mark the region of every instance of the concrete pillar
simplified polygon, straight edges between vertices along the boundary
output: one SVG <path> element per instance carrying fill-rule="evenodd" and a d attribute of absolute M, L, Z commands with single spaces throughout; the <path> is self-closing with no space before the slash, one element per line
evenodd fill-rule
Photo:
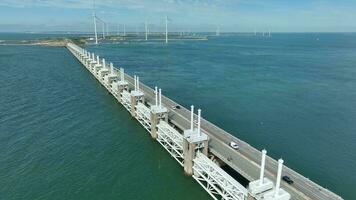
<path fill-rule="evenodd" d="M 131 95 L 131 108 L 130 112 L 133 118 L 134 117 L 136 116 L 136 109 L 137 101 L 137 97 L 133 95 Z"/>
<path fill-rule="evenodd" d="M 260 174 L 260 180 L 259 178 L 260 182 L 260 185 L 262 185 L 264 180 L 264 176 L 265 164 L 265 160 L 267 151 L 264 149 L 263 148 L 262 153 L 261 165 Z"/>
<path fill-rule="evenodd" d="M 98 61 L 95 59 L 95 56 L 93 52 L 92 55 L 93 64 L 92 64 L 89 66 L 90 70 L 91 72 L 92 70 L 92 69 Z"/>
<path fill-rule="evenodd" d="M 124 90 L 126 89 L 127 85 L 125 84 L 119 84 L 118 87 L 118 94 L 121 96 Z M 119 100 L 122 104 L 122 98 L 119 98 Z"/>
<path fill-rule="evenodd" d="M 162 102 L 161 93 L 161 89 L 159 89 L 159 107 L 162 107 Z"/>
<path fill-rule="evenodd" d="M 197 127 L 198 125 L 197 129 L 199 129 L 197 131 L 200 136 L 201 134 L 201 109 L 198 109 L 198 124 Z"/>
<path fill-rule="evenodd" d="M 265 164 L 266 155 L 267 151 L 266 150 L 262 150 L 260 174 L 260 178 L 257 180 L 251 181 L 249 184 L 249 191 L 250 193 L 255 195 L 258 194 L 264 195 L 269 192 L 273 189 L 273 182 L 264 176 Z"/>
<path fill-rule="evenodd" d="M 130 112 L 133 118 L 134 117 L 136 116 L 135 107 L 137 104 L 136 97 L 132 96 L 131 97 L 131 108 Z"/>
<path fill-rule="evenodd" d="M 122 68 L 120 68 L 120 79 L 122 82 L 125 81 L 124 78 L 124 69 Z"/>
<path fill-rule="evenodd" d="M 186 175 L 191 176 L 193 175 L 193 160 L 195 157 L 195 150 L 196 144 L 194 143 L 190 143 L 188 140 L 184 139 L 183 142 L 184 161 L 184 171 Z"/>
<path fill-rule="evenodd" d="M 190 128 L 192 132 L 194 129 L 194 107 L 195 106 L 191 105 L 191 117 Z"/>
<path fill-rule="evenodd" d="M 202 149 L 202 153 L 206 156 L 208 156 L 208 140 L 204 141 L 203 140 L 204 148 Z"/>
<path fill-rule="evenodd" d="M 158 118 L 157 113 L 151 112 L 150 116 L 151 120 L 150 118 L 151 124 L 151 136 L 154 140 L 155 139 L 158 137 L 157 132 Z"/>
<path fill-rule="evenodd" d="M 158 90 L 156 86 L 155 88 L 155 105 L 157 108 L 158 104 Z"/>
<path fill-rule="evenodd" d="M 184 170 L 186 175 L 192 175 L 193 173 L 193 161 L 196 155 L 196 151 L 199 151 L 205 155 L 208 155 L 208 142 L 209 138 L 208 137 L 205 133 L 201 132 L 200 127 L 201 111 L 199 108 L 198 113 L 198 128 L 194 130 L 193 120 L 194 122 L 194 106 L 191 106 L 191 125 L 190 129 L 184 131 L 183 145 L 184 163 Z"/>
<path fill-rule="evenodd" d="M 136 79 L 137 77 L 137 84 L 136 82 L 137 86 L 137 90 L 140 91 L 140 87 L 139 78 L 137 75 Z"/>
<path fill-rule="evenodd" d="M 150 115 L 151 129 L 151 137 L 155 139 L 158 137 L 157 130 L 157 125 L 161 122 L 159 121 L 163 120 L 168 123 L 168 111 L 167 109 L 163 107 L 153 106 L 151 109 Z"/>
<path fill-rule="evenodd" d="M 135 75 L 134 78 L 134 91 L 131 91 L 131 115 L 134 117 L 136 117 L 136 106 L 139 100 L 140 101 L 144 102 L 144 95 L 139 89 L 139 77 Z"/>
<path fill-rule="evenodd" d="M 278 162 L 278 170 L 277 175 L 276 186 L 274 195 L 276 198 L 279 194 L 280 185 L 282 172 L 283 164 L 284 160 L 283 162 L 283 159 L 279 159 Z"/>
<path fill-rule="evenodd" d="M 113 63 L 110 63 L 110 73 L 113 74 L 114 74 L 114 70 Z"/>
<path fill-rule="evenodd" d="M 291 197 L 291 195 L 282 188 L 280 188 L 281 178 L 282 175 L 283 161 L 284 160 L 280 159 L 278 161 L 278 167 L 276 184 L 275 189 L 268 191 L 267 191 L 262 194 L 262 198 L 266 200 L 289 200 Z M 263 184 L 264 186 L 266 183 L 266 179 Z"/>

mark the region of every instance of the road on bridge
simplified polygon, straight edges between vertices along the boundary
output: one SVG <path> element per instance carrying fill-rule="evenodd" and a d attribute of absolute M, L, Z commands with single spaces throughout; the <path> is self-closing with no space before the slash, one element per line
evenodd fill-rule
<path fill-rule="evenodd" d="M 202 119 L 201 124 L 202 131 L 206 133 L 209 137 L 209 151 L 223 161 L 250 181 L 259 179 L 261 152 L 247 143 L 230 134 L 204 119 Z M 284 189 L 291 194 L 291 200 L 340 200 L 342 198 L 330 191 L 322 187 L 288 167 L 284 166 L 283 171 L 283 175 L 289 176 L 294 182 L 291 186 L 282 180 L 281 184 Z M 185 130 L 190 128 L 190 111 L 170 99 L 162 95 L 162 103 L 170 110 L 169 117 L 174 124 L 181 129 Z M 278 163 L 275 159 L 267 156 L 265 175 L 271 180 L 275 182 Z M 145 98 L 149 104 L 154 104 L 155 99 L 154 90 L 140 82 L 140 88 L 145 94 Z M 230 141 L 236 141 L 240 147 L 239 150 L 234 150 L 228 145 Z M 131 88 L 133 88 L 134 80 L 131 76 L 125 74 L 125 78 L 129 83 Z M 181 109 L 171 109 L 178 105 L 179 105 Z"/>

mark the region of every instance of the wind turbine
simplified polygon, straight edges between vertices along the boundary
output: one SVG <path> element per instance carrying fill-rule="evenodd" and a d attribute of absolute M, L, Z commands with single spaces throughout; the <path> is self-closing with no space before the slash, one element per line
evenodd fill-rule
<path fill-rule="evenodd" d="M 109 30 L 108 26 L 110 26 L 106 23 L 105 22 L 106 30 L 106 35 L 109 36 Z"/>
<path fill-rule="evenodd" d="M 218 24 L 216 31 L 216 36 L 220 36 L 220 26 Z"/>
<path fill-rule="evenodd" d="M 102 32 L 104 40 L 105 38 L 105 34 L 106 36 L 105 31 L 106 23 L 103 21 L 102 22 Z"/>
<path fill-rule="evenodd" d="M 145 22 L 145 39 L 147 42 L 148 38 L 148 30 L 147 19 Z"/>
<path fill-rule="evenodd" d="M 95 44 L 98 44 L 97 28 L 96 19 L 95 3 L 95 0 L 93 2 L 93 14 L 94 28 L 95 40 Z"/>
<path fill-rule="evenodd" d="M 105 39 L 105 30 L 106 24 L 103 20 L 96 16 L 96 19 L 100 21 L 102 24 L 102 31 L 103 39 Z"/>
<path fill-rule="evenodd" d="M 166 36 L 165 41 L 165 43 L 168 43 L 168 23 L 170 20 L 166 14 L 166 22 L 165 26 L 166 30 L 164 31 L 166 31 L 165 36 Z"/>

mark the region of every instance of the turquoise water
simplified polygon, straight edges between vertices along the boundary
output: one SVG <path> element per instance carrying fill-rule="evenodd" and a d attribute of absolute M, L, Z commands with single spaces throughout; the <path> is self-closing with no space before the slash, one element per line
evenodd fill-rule
<path fill-rule="evenodd" d="M 270 38 L 241 35 L 234 35 L 211 38 L 207 41 L 172 41 L 168 46 L 159 42 L 128 42 L 96 46 L 88 45 L 88 49 L 125 68 L 127 72 L 139 75 L 141 80 L 151 86 L 157 85 L 163 88 L 164 94 L 186 106 L 193 104 L 202 108 L 204 117 L 259 149 L 266 148 L 274 158 L 283 157 L 287 165 L 318 183 L 339 194 L 346 199 L 356 199 L 356 162 L 355 158 L 356 150 L 356 34 L 275 34 Z M 129 115 L 64 48 L 0 46 L 1 91 L 0 108 L 0 193 L 8 199 L 88 199 L 203 199 L 209 196 L 189 177 L 185 177 L 181 168 L 159 145 L 151 140 L 143 129 Z"/>
<path fill-rule="evenodd" d="M 97 82 L 74 58 L 66 49 L 29 46 L 10 46 L 5 48 L 0 47 L 0 58 L 1 68 L 0 83 L 1 87 L 0 92 L 0 199 L 8 200 L 27 199 L 74 199 L 170 199 L 174 200 L 189 199 L 205 199 L 209 198 L 200 186 L 189 177 L 184 176 L 182 168 L 165 151 L 158 143 L 150 139 L 147 133 Z"/>

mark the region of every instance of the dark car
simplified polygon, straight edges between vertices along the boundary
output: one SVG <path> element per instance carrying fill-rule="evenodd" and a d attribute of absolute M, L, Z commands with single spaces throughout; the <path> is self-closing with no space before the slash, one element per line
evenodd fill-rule
<path fill-rule="evenodd" d="M 174 105 L 176 106 L 172 106 L 173 111 L 174 110 L 182 108 L 178 105 Z"/>
<path fill-rule="evenodd" d="M 294 182 L 291 178 L 287 176 L 283 176 L 282 179 L 289 184 L 293 184 Z"/>

